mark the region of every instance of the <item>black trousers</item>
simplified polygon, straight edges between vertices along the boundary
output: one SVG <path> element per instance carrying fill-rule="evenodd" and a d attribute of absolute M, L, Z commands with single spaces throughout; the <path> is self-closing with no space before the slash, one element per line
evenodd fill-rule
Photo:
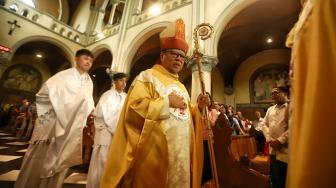
<path fill-rule="evenodd" d="M 287 167 L 287 163 L 277 160 L 275 155 L 270 155 L 270 168 L 271 182 L 272 188 L 285 188 L 286 183 Z"/>
<path fill-rule="evenodd" d="M 203 169 L 202 174 L 202 178 L 201 183 L 202 185 L 208 181 L 212 179 L 212 175 L 211 164 L 209 150 L 208 145 L 208 141 L 204 140 L 203 139 L 204 156 Z"/>
<path fill-rule="evenodd" d="M 265 140 L 266 140 L 262 132 L 260 131 L 256 131 L 255 136 L 255 138 L 257 146 L 257 152 L 260 153 L 264 153 L 265 145 Z"/>

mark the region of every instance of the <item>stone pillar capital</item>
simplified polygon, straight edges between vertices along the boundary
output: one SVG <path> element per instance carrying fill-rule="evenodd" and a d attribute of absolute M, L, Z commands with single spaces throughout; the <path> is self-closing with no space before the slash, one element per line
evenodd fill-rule
<path fill-rule="evenodd" d="M 204 71 L 211 72 L 212 68 L 216 66 L 218 62 L 218 58 L 214 56 L 211 56 L 203 55 L 201 60 L 202 64 L 202 70 Z M 196 61 L 195 59 L 191 59 L 187 64 L 188 68 L 191 68 L 192 72 L 197 71 L 198 71 Z"/>
<path fill-rule="evenodd" d="M 213 56 L 211 56 L 203 55 L 201 59 L 202 65 L 203 76 L 203 80 L 205 85 L 205 90 L 211 93 L 211 72 L 213 68 L 214 67 L 215 67 L 218 62 L 218 58 Z M 187 63 L 189 69 L 190 67 L 192 71 L 192 82 L 191 101 L 195 103 L 196 103 L 197 98 L 198 96 L 201 92 L 200 81 L 200 77 L 195 59 L 193 59 Z"/>

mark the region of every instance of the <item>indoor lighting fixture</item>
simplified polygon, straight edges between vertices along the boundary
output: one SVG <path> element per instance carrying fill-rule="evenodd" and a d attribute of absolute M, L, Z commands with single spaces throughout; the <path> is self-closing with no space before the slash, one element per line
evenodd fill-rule
<path fill-rule="evenodd" d="M 270 44 L 271 43 L 273 42 L 273 39 L 271 38 L 267 38 L 266 42 Z"/>
<path fill-rule="evenodd" d="M 161 13 L 161 9 L 159 5 L 154 5 L 149 9 L 149 13 L 153 16 L 159 15 Z"/>
<path fill-rule="evenodd" d="M 38 53 L 36 55 L 37 58 L 42 58 L 44 56 L 42 54 Z"/>

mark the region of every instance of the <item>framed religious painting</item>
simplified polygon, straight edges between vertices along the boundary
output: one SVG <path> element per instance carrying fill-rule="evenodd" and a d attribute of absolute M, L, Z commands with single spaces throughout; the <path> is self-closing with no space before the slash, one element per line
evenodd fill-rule
<path fill-rule="evenodd" d="M 289 80 L 288 75 L 289 67 L 288 65 L 280 64 L 271 64 L 273 65 L 268 65 L 260 68 L 255 71 L 250 78 L 250 84 L 249 82 L 250 90 L 250 95 L 251 103 L 270 103 L 272 102 L 271 93 L 273 87 L 283 86 L 288 88 L 289 84 Z"/>
<path fill-rule="evenodd" d="M 35 93 L 40 89 L 42 82 L 42 78 L 41 74 L 38 70 L 31 66 L 26 64 L 17 64 L 8 68 L 4 73 L 0 83 L 1 88 L 31 93 Z"/>

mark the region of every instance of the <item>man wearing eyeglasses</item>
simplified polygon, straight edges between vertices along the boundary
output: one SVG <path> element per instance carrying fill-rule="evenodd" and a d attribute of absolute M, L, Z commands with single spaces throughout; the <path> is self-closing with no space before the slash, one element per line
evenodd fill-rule
<path fill-rule="evenodd" d="M 109 156 L 101 182 L 101 188 L 107 188 L 118 187 L 129 188 L 161 187 L 172 188 L 181 187 L 186 188 L 191 187 L 196 188 L 200 187 L 201 181 L 203 151 L 202 146 L 202 123 L 200 109 L 211 103 L 207 95 L 199 95 L 197 107 L 194 107 L 190 102 L 190 98 L 185 87 L 178 79 L 178 74 L 182 69 L 185 59 L 185 55 L 188 50 L 188 45 L 184 38 L 184 21 L 180 19 L 170 25 L 160 33 L 160 40 L 161 50 L 160 57 L 156 65 L 149 69 L 140 73 L 131 85 L 124 107 L 121 114 L 111 147 Z"/>
<path fill-rule="evenodd" d="M 272 98 L 276 104 L 270 107 L 267 111 L 263 121 L 261 123 L 264 135 L 265 135 L 266 141 L 270 146 L 270 171 L 272 187 L 275 188 L 285 188 L 287 168 L 288 156 L 287 150 L 288 144 L 289 131 L 288 122 L 288 90 L 284 87 L 276 87 L 272 89 Z"/>

